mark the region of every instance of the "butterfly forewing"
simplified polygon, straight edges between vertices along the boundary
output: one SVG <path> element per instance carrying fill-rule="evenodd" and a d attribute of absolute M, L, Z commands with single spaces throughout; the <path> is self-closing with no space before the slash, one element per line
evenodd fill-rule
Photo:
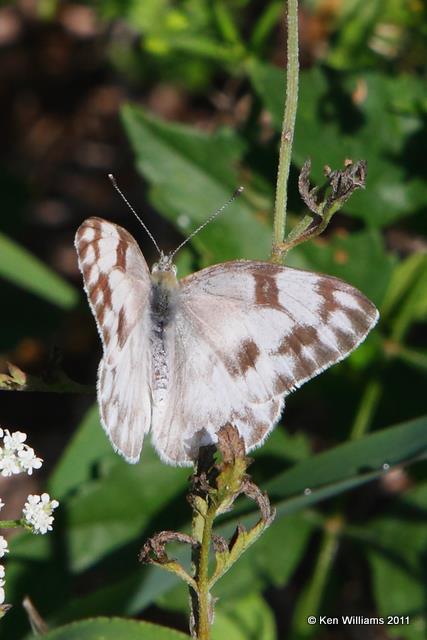
<path fill-rule="evenodd" d="M 135 462 L 139 458 L 144 434 L 149 430 L 151 415 L 150 384 L 149 337 L 147 329 L 149 325 L 149 313 L 150 273 L 138 245 L 129 233 L 120 227 L 94 216 L 85 221 L 77 231 L 75 242 L 80 269 L 83 275 L 85 288 L 103 345 L 103 358 L 99 366 L 97 391 L 102 423 L 114 446 L 129 461 Z"/>
<path fill-rule="evenodd" d="M 176 315 L 175 344 L 170 348 L 173 355 L 172 371 L 176 373 L 170 388 L 170 397 L 167 409 L 153 428 L 153 440 L 160 453 L 169 460 L 177 462 L 189 461 L 195 456 L 200 445 L 214 440 L 219 427 L 227 422 L 235 423 L 244 437 L 247 449 L 261 443 L 280 416 L 284 397 L 293 390 L 328 367 L 342 359 L 364 339 L 378 317 L 376 307 L 356 289 L 335 278 L 262 262 L 238 261 L 213 266 L 192 275 L 181 281 L 180 305 Z"/>

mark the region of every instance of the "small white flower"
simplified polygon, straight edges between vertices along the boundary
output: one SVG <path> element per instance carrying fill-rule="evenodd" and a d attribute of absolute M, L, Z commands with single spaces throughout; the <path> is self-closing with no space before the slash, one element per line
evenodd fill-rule
<path fill-rule="evenodd" d="M 3 587 L 4 586 L 0 586 L 0 605 L 4 604 L 5 598 L 5 591 Z"/>
<path fill-rule="evenodd" d="M 18 451 L 18 462 L 22 470 L 27 471 L 28 475 L 32 475 L 33 469 L 39 469 L 42 465 L 43 459 L 36 457 L 34 450 L 30 447 L 26 446 Z"/>
<path fill-rule="evenodd" d="M 3 580 L 5 576 L 5 569 L 3 565 L 0 565 L 0 580 Z"/>
<path fill-rule="evenodd" d="M 0 536 L 0 558 L 4 557 L 5 554 L 9 552 L 7 540 L 1 535 Z M 0 578 L 2 577 L 1 574 L 1 570 L 0 573 Z M 0 564 L 0 568 L 2 567 Z M 4 569 L 3 567 L 3 571 L 4 573 Z"/>
<path fill-rule="evenodd" d="M 19 451 L 24 447 L 24 443 L 27 437 L 25 433 L 18 431 L 11 433 L 6 428 L 5 433 L 3 440 L 3 444 L 5 449 Z"/>
<path fill-rule="evenodd" d="M 16 456 L 13 451 L 0 451 L 0 472 L 2 476 L 7 477 L 21 472 L 21 468 L 18 462 L 18 458 Z"/>
<path fill-rule="evenodd" d="M 24 443 L 27 437 L 25 433 L 18 431 L 12 433 L 7 429 L 0 429 L 1 437 L 3 437 L 3 446 L 0 446 L 0 474 L 6 477 L 26 471 L 28 475 L 32 475 L 33 469 L 39 469 L 42 465 L 42 459 L 36 456 L 33 448 Z"/>
<path fill-rule="evenodd" d="M 34 533 L 44 534 L 48 531 L 52 530 L 52 524 L 54 519 L 52 515 L 53 511 L 59 504 L 57 500 L 51 500 L 49 494 L 43 493 L 41 496 L 37 495 L 29 495 L 23 509 L 23 516 L 26 523 L 32 527 Z"/>
<path fill-rule="evenodd" d="M 4 507 L 5 503 L 3 502 L 1 498 L 0 499 L 0 510 Z"/>
<path fill-rule="evenodd" d="M 2 428 L 0 428 L 0 438 L 3 438 L 4 432 Z"/>

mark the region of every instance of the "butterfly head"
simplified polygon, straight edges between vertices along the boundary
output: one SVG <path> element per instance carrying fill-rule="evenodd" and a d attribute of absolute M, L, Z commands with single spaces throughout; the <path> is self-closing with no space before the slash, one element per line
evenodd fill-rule
<path fill-rule="evenodd" d="M 168 290 L 177 288 L 177 267 L 172 261 L 173 255 L 160 252 L 160 257 L 159 261 L 153 264 L 151 271 L 151 279 L 153 283 L 158 285 Z"/>
<path fill-rule="evenodd" d="M 177 274 L 177 269 L 176 265 L 172 262 L 173 254 L 165 254 L 162 252 L 160 252 L 160 257 L 158 262 L 154 263 L 151 270 L 152 274 L 160 272 L 169 272 L 176 276 Z"/>

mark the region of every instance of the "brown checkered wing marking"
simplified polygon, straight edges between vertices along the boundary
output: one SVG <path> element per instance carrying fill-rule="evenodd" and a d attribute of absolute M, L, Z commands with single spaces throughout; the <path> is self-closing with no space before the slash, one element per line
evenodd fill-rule
<path fill-rule="evenodd" d="M 141 307 L 148 299 L 150 283 L 150 274 L 144 258 L 135 240 L 124 228 L 96 217 L 92 217 L 85 221 L 79 228 L 76 234 L 75 242 L 80 270 L 83 275 L 85 289 L 105 350 L 110 350 L 113 358 L 117 348 L 122 348 L 139 317 Z"/>
<path fill-rule="evenodd" d="M 261 444 L 280 416 L 286 395 L 322 371 L 345 357 L 361 343 L 378 319 L 378 313 L 374 305 L 357 289 L 336 278 L 263 262 L 237 261 L 215 265 L 181 280 L 180 308 L 177 312 L 172 389 L 168 405 L 158 423 L 153 412 L 153 440 L 158 450 L 166 459 L 185 463 L 197 454 L 199 446 L 215 440 L 218 429 L 227 422 L 235 423 L 244 439 L 247 449 Z"/>
<path fill-rule="evenodd" d="M 99 218 L 93 217 L 85 221 L 77 231 L 75 241 L 79 264 L 90 306 L 95 318 L 103 346 L 103 354 L 98 373 L 98 399 L 102 423 L 114 446 L 129 461 L 136 462 L 140 454 L 144 433 L 148 430 L 151 413 L 151 402 L 149 396 L 149 315 L 148 302 L 150 287 L 150 274 L 140 249 L 130 234 L 123 228 Z"/>

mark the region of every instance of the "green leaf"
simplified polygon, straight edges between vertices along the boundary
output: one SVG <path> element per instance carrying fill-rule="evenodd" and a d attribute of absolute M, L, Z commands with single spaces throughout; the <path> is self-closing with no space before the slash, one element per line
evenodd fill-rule
<path fill-rule="evenodd" d="M 317 271 L 338 277 L 358 288 L 378 305 L 382 302 L 385 296 L 396 259 L 386 253 L 383 238 L 377 230 L 372 229 L 343 236 L 334 234 L 328 242 L 307 242 L 289 253 L 287 265 Z"/>
<path fill-rule="evenodd" d="M 251 59 L 248 63 L 247 69 L 251 81 L 262 102 L 272 117 L 276 130 L 280 131 L 282 125 L 285 100 L 285 75 L 284 71 L 274 66 L 263 63 L 256 59 Z M 300 77 L 300 82 L 302 82 L 302 73 Z"/>
<path fill-rule="evenodd" d="M 188 640 L 189 636 L 180 632 L 164 627 L 150 623 L 131 620 L 112 618 L 100 618 L 76 622 L 56 629 L 43 636 L 46 640 L 151 640 L 154 638 L 157 640 Z"/>
<path fill-rule="evenodd" d="M 206 221 L 209 215 L 228 200 L 240 182 L 237 171 L 244 149 L 241 139 L 229 129 L 222 129 L 209 135 L 198 130 L 180 125 L 163 122 L 149 115 L 141 108 L 129 105 L 122 109 L 123 122 L 136 156 L 137 168 L 151 184 L 151 202 L 187 235 L 198 225 Z M 268 221 L 248 203 L 244 193 L 214 223 L 209 225 L 193 239 L 194 245 L 202 252 L 205 263 L 209 263 L 238 258 L 266 258 L 269 254 L 271 243 L 271 230 Z"/>
<path fill-rule="evenodd" d="M 382 315 L 385 317 L 395 310 L 396 306 L 405 298 L 410 290 L 419 279 L 427 279 L 427 255 L 420 252 L 411 255 L 397 264 L 393 271 L 382 307 Z M 420 319 L 426 315 L 426 296 L 420 296 L 418 303 L 420 306 L 420 312 L 422 307 L 424 308 L 424 314 L 420 314 Z"/>
<path fill-rule="evenodd" d="M 425 593 L 425 556 L 427 545 L 426 509 L 427 499 L 427 484 L 423 483 L 409 491 L 395 501 L 388 512 L 374 520 L 369 526 L 369 531 L 374 534 L 379 543 L 377 547 L 370 545 L 368 555 L 372 570 L 374 591 L 380 614 L 384 616 L 410 616 L 410 625 L 387 626 L 390 633 L 409 640 L 420 640 L 425 637 L 427 626 L 427 613 Z M 402 547 L 402 540 L 411 541 Z"/>
<path fill-rule="evenodd" d="M 92 478 L 94 465 L 104 456 L 109 456 L 112 452 L 112 448 L 108 438 L 101 426 L 99 418 L 99 410 L 97 404 L 94 404 L 85 416 L 71 442 L 67 447 L 49 480 L 49 492 L 58 499 L 62 499 L 66 495 L 81 486 Z"/>
<path fill-rule="evenodd" d="M 364 219 L 369 226 L 384 226 L 402 216 L 417 212 L 425 203 L 427 196 L 427 186 L 420 170 L 407 156 L 409 148 L 414 151 L 418 135 L 424 127 L 421 115 L 408 113 L 398 97 L 408 84 L 406 75 L 389 77 L 375 72 L 342 75 L 327 68 L 315 67 L 302 73 L 300 79 L 299 109 L 296 121 L 294 144 L 294 160 L 300 167 L 308 157 L 313 158 L 313 180 L 320 184 L 324 184 L 323 167 L 325 163 L 336 169 L 341 168 L 346 157 L 355 160 L 364 159 L 368 161 L 368 177 L 366 190 L 355 193 L 345 206 L 345 210 L 358 217 Z M 284 78 L 282 70 L 251 60 L 248 69 L 252 82 L 262 101 L 270 112 L 277 130 L 281 130 L 283 111 L 283 94 Z M 361 97 L 354 99 L 358 91 Z"/>
<path fill-rule="evenodd" d="M 384 466 L 388 467 L 417 459 L 427 453 L 427 415 L 419 418 L 373 433 L 359 440 L 345 443 L 301 462 L 277 476 L 264 487 L 272 501 L 278 504 L 278 514 L 282 515 L 308 505 L 362 483 L 380 476 L 384 473 Z"/>
<path fill-rule="evenodd" d="M 183 52 L 194 56 L 205 57 L 213 60 L 237 64 L 240 62 L 244 54 L 244 49 L 237 43 L 232 46 L 207 38 L 203 38 L 199 36 L 193 37 L 187 34 L 169 37 L 167 45 L 178 52 Z"/>
<path fill-rule="evenodd" d="M 25 249 L 9 238 L 0 233 L 0 276 L 20 287 L 43 298 L 59 307 L 67 309 L 72 307 L 78 302 L 78 295 L 75 289 L 64 280 Z"/>
<path fill-rule="evenodd" d="M 65 558 L 55 551 L 53 535 L 34 535 L 26 531 L 17 534 L 9 541 L 10 553 L 7 571 L 7 600 L 14 604 L 20 603 L 27 594 L 33 601 L 43 611 L 43 615 L 62 606 L 69 596 L 68 589 L 69 583 L 67 574 L 64 570 Z M 28 628 L 28 620 L 22 607 L 14 606 L 2 622 L 2 633 L 6 639 L 21 640 Z M 58 527 L 58 516 L 56 511 L 54 527 Z"/>
<path fill-rule="evenodd" d="M 392 340 L 399 342 L 403 341 L 413 322 L 426 319 L 427 313 L 427 305 L 425 292 L 427 289 L 427 256 L 421 256 L 425 259 L 415 261 L 415 259 L 405 264 L 405 268 L 398 270 L 395 280 L 397 285 L 398 290 L 401 289 L 400 303 L 397 309 L 393 309 L 394 313 L 391 322 L 392 327 L 391 336 Z M 407 286 L 403 291 L 402 280 L 406 282 Z M 389 305 L 393 303 L 395 299 L 389 297 Z"/>
<path fill-rule="evenodd" d="M 284 429 L 279 427 L 274 430 L 261 447 L 250 453 L 252 458 L 255 460 L 255 464 L 250 467 L 251 475 L 260 486 L 262 483 L 258 476 L 259 473 L 263 479 L 267 473 L 269 478 L 276 474 L 279 464 L 281 469 L 291 463 L 295 463 L 306 458 L 311 455 L 311 447 L 309 437 L 301 431 L 292 434 Z"/>
<path fill-rule="evenodd" d="M 283 587 L 298 566 L 306 549 L 313 526 L 301 513 L 289 515 L 285 518 L 276 518 L 271 525 L 257 541 L 253 549 L 246 552 L 225 576 L 214 587 L 213 594 L 223 600 L 231 601 L 246 594 L 249 583 L 252 591 L 260 592 L 270 586 Z M 286 553 L 277 553 L 284 543 L 286 543 Z"/>
<path fill-rule="evenodd" d="M 358 0 L 349 3 L 345 3 L 336 17 L 336 31 L 333 45 L 329 52 L 328 61 L 335 67 L 353 67 L 356 59 L 361 64 L 368 64 L 375 56 L 372 46 L 366 46 L 366 43 L 371 41 L 376 26 L 379 20 L 385 21 L 384 15 L 386 8 L 381 0 L 372 0 L 368 3 Z"/>
<path fill-rule="evenodd" d="M 246 597 L 239 600 L 234 599 L 228 603 L 226 600 L 220 600 L 216 608 L 214 623 L 212 629 L 212 640 L 245 640 L 276 640 L 276 636 L 275 623 L 273 613 L 261 596 L 256 594 L 248 594 Z"/>
<path fill-rule="evenodd" d="M 84 492 L 70 499 L 67 505 L 68 530 L 67 537 L 70 553 L 70 563 L 73 571 L 81 571 L 99 560 L 103 555 L 110 553 L 138 537 L 154 516 L 176 499 L 177 495 L 182 493 L 187 483 L 188 469 L 176 469 L 163 464 L 159 459 L 157 454 L 146 442 L 140 464 L 131 465 L 117 457 L 110 469 L 101 479 L 86 485 Z"/>
<path fill-rule="evenodd" d="M 96 589 L 84 596 L 70 598 L 62 601 L 61 606 L 54 611 L 55 619 L 64 622 L 87 616 L 112 614 L 123 615 L 137 615 L 145 608 L 157 600 L 160 594 L 169 594 L 177 585 L 177 580 L 175 576 L 154 566 L 136 567 L 137 547 L 132 556 L 132 565 L 128 564 L 126 577 L 118 577 L 116 572 L 109 567 L 109 573 L 103 574 L 108 576 L 108 583 L 101 587 Z M 185 610 L 188 614 L 188 590 L 185 586 Z M 183 553 L 173 554 L 179 561 L 183 561 Z M 139 547 L 146 540 L 141 537 Z"/>

